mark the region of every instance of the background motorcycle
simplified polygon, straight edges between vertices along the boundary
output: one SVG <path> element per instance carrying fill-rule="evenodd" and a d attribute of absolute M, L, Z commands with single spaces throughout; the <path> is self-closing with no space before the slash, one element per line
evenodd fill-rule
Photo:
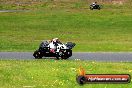
<path fill-rule="evenodd" d="M 100 10 L 101 9 L 100 5 L 90 5 L 90 10 L 96 9 Z"/>

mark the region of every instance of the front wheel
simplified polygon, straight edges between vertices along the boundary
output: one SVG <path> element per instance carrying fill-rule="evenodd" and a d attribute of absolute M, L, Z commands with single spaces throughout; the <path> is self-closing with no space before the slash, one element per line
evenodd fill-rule
<path fill-rule="evenodd" d="M 93 7 L 90 7 L 90 10 L 93 10 Z"/>
<path fill-rule="evenodd" d="M 35 58 L 36 59 L 41 59 L 42 57 L 42 55 L 40 51 L 38 50 L 36 50 L 33 55 Z"/>

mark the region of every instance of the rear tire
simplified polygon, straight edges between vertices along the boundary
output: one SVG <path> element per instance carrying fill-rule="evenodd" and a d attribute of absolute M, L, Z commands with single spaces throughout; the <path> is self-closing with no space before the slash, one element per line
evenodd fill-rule
<path fill-rule="evenodd" d="M 70 57 L 68 57 L 64 55 L 65 56 L 61 56 L 61 59 L 65 60 L 69 58 Z"/>
<path fill-rule="evenodd" d="M 62 53 L 64 54 L 60 57 L 65 60 L 72 56 L 72 50 L 68 50 L 64 53 Z"/>

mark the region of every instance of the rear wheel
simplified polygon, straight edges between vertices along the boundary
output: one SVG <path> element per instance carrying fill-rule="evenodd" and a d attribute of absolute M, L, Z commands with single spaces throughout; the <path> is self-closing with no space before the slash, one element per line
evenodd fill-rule
<path fill-rule="evenodd" d="M 41 59 L 42 57 L 42 55 L 40 51 L 38 50 L 36 50 L 33 55 L 35 58 L 36 59 Z"/>
<path fill-rule="evenodd" d="M 61 57 L 63 59 L 67 59 L 72 56 L 72 50 L 66 50 L 66 52 L 63 52 L 63 53 Z"/>
<path fill-rule="evenodd" d="M 68 57 L 64 55 L 65 56 L 61 56 L 61 59 L 65 60 L 69 58 L 70 57 Z"/>

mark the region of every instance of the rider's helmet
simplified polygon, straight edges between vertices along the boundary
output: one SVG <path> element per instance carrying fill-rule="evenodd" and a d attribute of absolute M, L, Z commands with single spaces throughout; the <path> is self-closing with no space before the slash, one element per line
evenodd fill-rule
<path fill-rule="evenodd" d="M 53 42 L 57 42 L 59 39 L 58 38 L 54 38 L 53 41 Z"/>
<path fill-rule="evenodd" d="M 92 5 L 96 5 L 97 3 L 98 2 L 93 2 Z"/>
<path fill-rule="evenodd" d="M 57 40 L 58 40 L 58 38 L 54 38 Z"/>

